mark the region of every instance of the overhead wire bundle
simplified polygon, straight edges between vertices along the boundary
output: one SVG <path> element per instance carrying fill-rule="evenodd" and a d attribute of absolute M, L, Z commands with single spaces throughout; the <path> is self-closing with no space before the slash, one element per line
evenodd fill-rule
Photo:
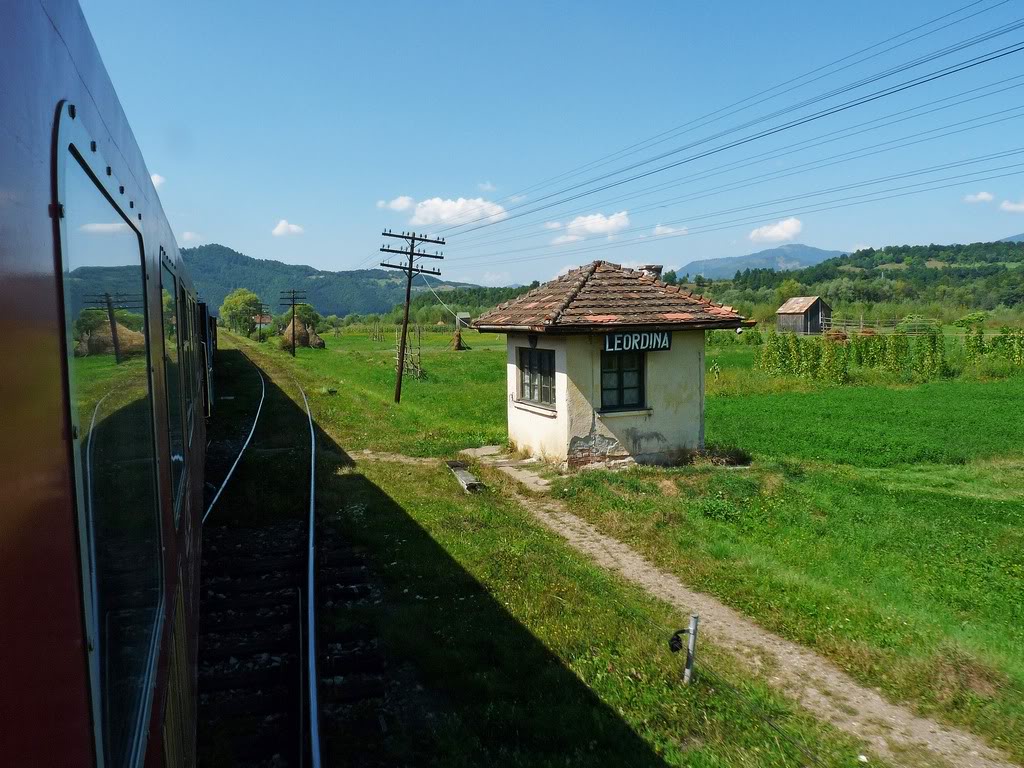
<path fill-rule="evenodd" d="M 766 221 L 773 217 L 817 213 L 1021 174 L 1020 164 L 1007 164 L 844 196 L 838 193 L 990 162 L 1019 150 L 1010 148 L 954 163 L 915 168 L 899 173 L 737 204 L 711 211 L 684 212 L 675 207 L 717 195 L 740 195 L 753 188 L 887 153 L 897 160 L 911 148 L 1024 117 L 1024 103 L 956 119 L 855 148 L 849 140 L 866 133 L 888 131 L 898 124 L 920 125 L 929 116 L 1004 97 L 1024 84 L 1024 73 L 1006 76 L 893 111 L 704 168 L 695 167 L 702 161 L 750 145 L 755 146 L 802 128 L 948 79 L 971 70 L 988 67 L 1024 52 L 1024 39 L 1008 43 L 999 39 L 1024 29 L 1024 18 L 1013 19 L 732 124 L 727 124 L 673 146 L 663 146 L 766 103 L 805 88 L 1005 6 L 1009 0 L 976 0 L 890 37 L 681 124 L 518 190 L 485 208 L 468 210 L 435 231 L 446 238 L 452 261 L 463 267 L 582 256 Z M 654 222 L 617 229 L 616 240 L 559 245 L 530 242 L 552 234 L 544 219 L 579 215 L 606 205 L 645 201 L 628 212 L 635 216 L 656 211 L 661 215 L 659 236 L 640 234 Z M 830 154 L 730 180 L 729 175 L 756 165 L 779 162 L 813 150 Z M 691 173 L 639 187 L 637 182 L 683 167 L 695 166 Z M 517 248 L 492 249 L 504 243 L 521 245 Z M 613 190 L 615 194 L 590 201 L 600 193 Z M 964 52 L 980 46 L 984 50 L 963 56 Z M 696 187 L 698 182 L 711 180 L 718 183 Z M 940 60 L 962 55 L 951 63 Z M 793 205 L 768 211 L 771 206 Z"/>

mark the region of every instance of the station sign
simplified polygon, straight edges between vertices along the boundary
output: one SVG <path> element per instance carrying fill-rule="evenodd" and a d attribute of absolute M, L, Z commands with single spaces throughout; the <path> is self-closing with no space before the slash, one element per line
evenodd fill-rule
<path fill-rule="evenodd" d="M 605 334 L 603 351 L 609 352 L 630 351 L 663 351 L 671 349 L 671 332 L 665 331 L 661 332 L 619 332 Z"/>

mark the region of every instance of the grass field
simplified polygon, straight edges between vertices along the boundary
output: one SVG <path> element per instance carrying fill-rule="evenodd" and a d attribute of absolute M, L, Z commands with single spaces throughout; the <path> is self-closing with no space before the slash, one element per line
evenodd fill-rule
<path fill-rule="evenodd" d="M 504 431 L 496 418 L 483 433 L 462 416 L 463 408 L 497 409 L 482 392 L 497 387 L 502 402 L 503 348 L 476 349 L 445 365 L 439 341 L 436 362 L 423 355 L 429 379 L 409 382 L 399 410 L 390 403 L 392 381 L 376 369 L 392 353 L 363 340 L 342 337 L 352 350 L 300 351 L 297 361 L 274 349 L 237 341 L 285 389 L 294 374 L 308 391 L 316 420 L 328 435 L 320 442 L 320 509 L 335 510 L 335 524 L 373 560 L 384 590 L 382 603 L 363 608 L 358 616 L 341 611 L 332 620 L 376 625 L 393 657 L 409 659 L 415 676 L 408 709 L 424 698 L 428 714 L 390 735 L 393 762 L 409 762 L 428 745 L 439 765 L 562 766 L 572 765 L 691 766 L 714 768 L 805 765 L 807 744 L 824 766 L 855 766 L 863 747 L 797 709 L 710 644 L 701 651 L 706 678 L 689 688 L 680 685 L 681 658 L 668 652 L 667 639 L 685 618 L 578 555 L 510 499 L 498 477 L 484 493 L 467 497 L 440 463 L 427 466 L 361 461 L 354 472 L 346 454 L 367 447 L 411 453 L 447 452 L 466 445 L 470 435 L 504 440 Z M 443 371 L 478 374 L 485 385 L 456 386 L 445 402 L 432 409 L 424 392 L 445 393 L 453 388 Z M 401 434 L 413 423 L 436 435 L 426 442 L 414 432 Z M 346 393 L 340 386 L 342 380 L 360 383 Z M 712 670 L 740 691 L 721 685 Z M 328 734 L 341 741 L 359 734 Z"/>
<path fill-rule="evenodd" d="M 557 490 L 574 512 L 779 634 L 802 642 L 836 661 L 857 679 L 952 723 L 965 726 L 1024 761 L 1024 451 L 1023 376 L 987 382 L 962 379 L 915 386 L 825 386 L 797 380 L 767 379 L 751 369 L 752 349 L 732 346 L 708 350 L 708 367 L 717 362 L 719 376 L 708 376 L 707 429 L 708 442 L 745 449 L 755 457 L 752 469 L 701 467 L 587 472 L 559 481 Z M 669 764 L 760 765 L 750 751 L 763 733 L 728 734 L 716 720 L 714 737 L 699 736 L 710 760 L 692 762 L 656 703 L 644 700 L 617 675 L 606 677 L 584 663 L 587 636 L 600 637 L 638 664 L 651 638 L 622 632 L 623 611 L 641 613 L 656 623 L 668 621 L 663 609 L 588 567 L 522 517 L 493 491 L 475 501 L 451 493 L 444 472 L 403 467 L 372 478 L 424 531 L 493 595 L 502 594 L 506 609 L 639 733 Z M 348 335 L 327 338 L 327 351 L 300 350 L 298 361 L 264 344 L 259 358 L 292 371 L 312 390 L 316 416 L 349 452 L 369 448 L 422 456 L 447 456 L 464 447 L 505 441 L 504 340 L 470 336 L 472 352 L 450 353 L 444 336 L 424 342 L 425 380 L 407 380 L 401 407 L 393 407 L 393 345 Z M 682 693 L 673 706 L 684 732 L 707 714 L 708 700 L 692 711 Z M 569 598 L 563 606 L 536 599 L 543 583 Z M 377 520 L 359 534 L 372 539 L 385 533 Z M 667 670 L 651 661 L 642 678 L 652 680 Z M 838 760 L 846 747 L 826 736 Z"/>

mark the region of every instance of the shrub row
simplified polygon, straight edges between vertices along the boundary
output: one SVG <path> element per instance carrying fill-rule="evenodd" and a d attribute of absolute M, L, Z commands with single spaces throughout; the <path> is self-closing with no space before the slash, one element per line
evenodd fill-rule
<path fill-rule="evenodd" d="M 850 367 L 856 367 L 886 371 L 903 378 L 926 380 L 953 375 L 954 371 L 947 360 L 946 339 L 936 328 L 913 336 L 898 331 L 885 335 L 859 334 L 849 339 L 801 336 L 770 332 L 763 334 L 764 342 L 756 357 L 756 368 L 774 376 L 791 375 L 834 383 L 844 383 L 849 380 Z M 975 364 L 987 357 L 1001 358 L 1015 366 L 1024 366 L 1024 329 L 1003 328 L 998 336 L 986 341 L 982 327 L 976 326 L 968 331 L 963 344 L 963 360 L 969 364 Z"/>
<path fill-rule="evenodd" d="M 806 378 L 838 384 L 846 383 L 849 379 L 850 356 L 847 345 L 840 341 L 821 337 L 798 336 L 792 333 L 780 334 L 770 332 L 764 335 L 764 342 L 757 357 L 756 366 L 771 375 L 796 375 Z"/>

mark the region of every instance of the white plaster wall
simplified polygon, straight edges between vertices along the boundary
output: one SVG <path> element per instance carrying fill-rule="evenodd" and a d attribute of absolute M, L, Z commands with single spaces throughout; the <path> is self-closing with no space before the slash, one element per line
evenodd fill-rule
<path fill-rule="evenodd" d="M 567 414 L 566 455 L 569 465 L 581 465 L 592 461 L 632 458 L 641 463 L 667 463 L 673 461 L 680 451 L 702 448 L 704 436 L 704 331 L 673 331 L 671 350 L 646 352 L 645 357 L 646 408 L 638 411 L 601 413 L 600 364 L 604 335 L 563 337 L 566 348 L 566 408 Z"/>
<path fill-rule="evenodd" d="M 529 348 L 529 337 L 524 334 L 509 334 L 507 338 L 507 406 L 509 439 L 516 448 L 549 461 L 561 463 L 566 461 L 568 443 L 566 395 L 567 383 L 566 369 L 567 357 L 567 345 L 564 337 L 547 337 L 543 334 L 537 334 L 537 348 L 555 350 L 555 408 L 551 410 L 519 401 L 518 348 Z"/>

